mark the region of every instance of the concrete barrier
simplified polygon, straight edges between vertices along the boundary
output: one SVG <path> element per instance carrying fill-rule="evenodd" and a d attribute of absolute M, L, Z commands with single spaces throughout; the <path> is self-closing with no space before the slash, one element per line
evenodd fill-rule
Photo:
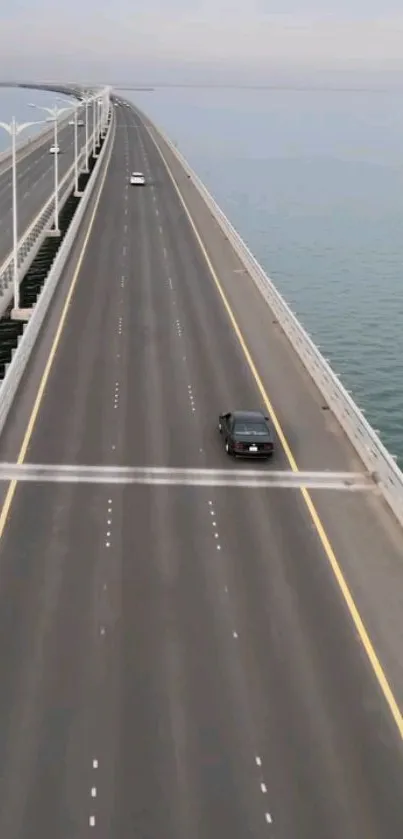
<path fill-rule="evenodd" d="M 52 299 L 83 221 L 101 174 L 109 165 L 114 143 L 116 125 L 114 111 L 112 107 L 110 123 L 105 141 L 82 198 L 66 235 L 60 247 L 36 305 L 21 337 L 5 376 L 0 389 L 0 434 L 2 433 L 8 415 L 34 346 L 39 334 Z M 104 186 L 101 181 L 100 190 Z"/>

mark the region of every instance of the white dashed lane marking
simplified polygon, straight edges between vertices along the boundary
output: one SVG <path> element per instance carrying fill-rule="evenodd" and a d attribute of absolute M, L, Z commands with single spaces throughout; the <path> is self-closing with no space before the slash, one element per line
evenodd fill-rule
<path fill-rule="evenodd" d="M 217 552 L 222 552 L 222 548 L 215 509 L 211 498 L 208 503 L 213 540 Z M 187 388 L 190 407 L 193 414 L 196 412 L 195 398 L 192 386 L 189 382 Z M 263 795 L 267 796 L 267 787 L 262 774 L 264 773 L 260 772 L 259 782 L 260 790 Z M 181 322 L 178 317 L 175 321 L 175 326 L 178 337 L 183 338 L 183 330 Z M 236 621 L 232 621 L 232 638 L 238 642 L 239 636 L 236 626 Z M 269 811 L 265 807 L 264 812 L 265 824 L 272 825 L 272 817 Z M 228 607 L 231 601 L 228 585 L 224 585 L 224 591 L 227 599 Z M 168 275 L 168 284 L 171 291 L 173 291 L 173 287 L 172 278 Z M 255 761 L 257 766 L 261 769 L 262 765 L 260 757 L 256 757 Z M 163 252 L 165 260 L 167 261 L 167 249 L 163 246 Z M 173 294 L 172 304 L 176 306 L 175 294 Z M 186 355 L 182 355 L 182 359 L 186 364 Z M 162 236 L 163 230 L 159 224 L 159 231 Z M 204 453 L 201 447 L 199 450 L 201 456 Z M 156 197 L 153 193 L 153 201 L 156 201 Z M 156 207 L 156 216 L 160 214 Z"/>
<path fill-rule="evenodd" d="M 216 515 L 214 510 L 213 507 L 213 503 L 210 499 L 208 503 L 208 504 L 210 508 L 210 516 L 211 516 L 213 520 L 212 522 L 212 526 L 214 537 L 217 541 L 216 548 L 217 550 L 221 550 L 221 546 L 218 542 L 219 536 L 216 519 Z"/>
<path fill-rule="evenodd" d="M 106 536 L 105 547 L 109 548 L 111 546 L 112 526 L 112 499 L 108 499 L 107 516 L 107 525 Z M 104 585 L 104 590 L 106 590 L 106 585 Z"/>
<path fill-rule="evenodd" d="M 96 827 L 96 816 L 94 812 L 93 805 L 92 806 L 92 811 L 89 817 L 89 827 Z M 91 799 L 97 799 L 97 789 L 96 785 L 92 785 L 90 791 Z M 92 765 L 93 770 L 97 770 L 99 765 L 98 760 L 93 758 Z"/>
<path fill-rule="evenodd" d="M 119 400 L 119 384 L 117 381 L 115 385 L 114 402 L 114 407 L 115 409 L 118 408 Z"/>
<path fill-rule="evenodd" d="M 260 772 L 260 788 L 261 792 L 265 795 L 267 794 L 267 788 L 266 784 L 262 778 Z M 273 820 L 270 812 L 266 810 L 265 813 L 265 820 L 267 824 L 272 824 Z M 262 761 L 260 757 L 256 755 L 255 762 L 257 766 L 261 771 L 262 767 Z"/>
<path fill-rule="evenodd" d="M 195 401 L 191 385 L 189 383 L 188 388 L 188 394 L 190 402 L 192 413 L 195 413 L 196 408 L 195 407 Z"/>
<path fill-rule="evenodd" d="M 268 792 L 266 783 L 264 777 L 261 757 L 259 755 L 255 755 L 255 765 L 259 768 L 258 780 L 260 791 L 264 796 L 267 796 Z M 209 512 L 213 534 L 215 539 L 219 538 L 217 518 L 212 499 L 209 499 L 208 504 Z M 268 809 L 264 808 L 264 817 L 267 825 L 272 825 L 273 821 L 272 816 Z M 237 629 L 232 629 L 232 636 L 234 640 L 239 640 L 239 635 Z M 225 583 L 224 588 L 225 595 L 229 596 L 229 588 Z M 217 543 L 216 548 L 221 551 L 221 546 Z"/>

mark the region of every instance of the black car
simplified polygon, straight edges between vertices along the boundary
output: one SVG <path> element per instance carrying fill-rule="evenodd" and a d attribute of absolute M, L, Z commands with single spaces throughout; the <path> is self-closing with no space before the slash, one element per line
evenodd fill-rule
<path fill-rule="evenodd" d="M 230 455 L 252 457 L 269 457 L 273 454 L 274 448 L 273 435 L 269 418 L 260 411 L 234 411 L 220 414 L 218 428 L 223 437 L 226 451 Z"/>

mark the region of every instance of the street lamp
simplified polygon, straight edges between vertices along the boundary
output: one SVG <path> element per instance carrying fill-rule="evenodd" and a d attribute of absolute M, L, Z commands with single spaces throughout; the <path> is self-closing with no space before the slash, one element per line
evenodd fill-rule
<path fill-rule="evenodd" d="M 78 159 L 78 110 L 82 107 L 82 103 L 71 100 L 67 100 L 71 105 L 72 109 L 74 109 L 74 155 L 75 177 L 75 196 L 78 197 L 82 194 L 79 190 L 79 182 Z M 56 98 L 60 101 L 66 101 L 66 99 L 62 99 L 59 97 Z"/>
<path fill-rule="evenodd" d="M 59 224 L 59 206 L 58 183 L 58 158 L 59 154 L 58 145 L 58 117 L 66 111 L 70 110 L 70 107 L 59 108 L 56 106 L 53 108 L 45 106 L 41 106 L 30 103 L 30 106 L 44 111 L 50 114 L 48 121 L 53 122 L 54 126 L 54 205 L 55 209 L 54 220 L 54 228 L 53 235 L 60 235 Z"/>
<path fill-rule="evenodd" d="M 97 99 L 94 97 L 92 101 L 93 103 L 93 118 L 92 122 L 93 134 L 93 157 L 96 158 L 97 156 L 97 136 L 96 138 L 97 130 L 96 128 L 97 124 Z"/>
<path fill-rule="evenodd" d="M 87 174 L 89 172 L 88 159 L 88 143 L 89 139 L 88 134 L 88 106 L 92 100 L 94 96 L 86 94 L 83 94 L 81 100 L 85 107 L 85 167 L 83 171 Z"/>
<path fill-rule="evenodd" d="M 18 124 L 13 116 L 10 124 L 0 122 L 0 127 L 7 131 L 11 137 L 12 143 L 12 203 L 13 225 L 13 280 L 14 302 L 14 309 L 19 310 L 20 296 L 19 292 L 18 271 L 18 226 L 17 203 L 17 168 L 16 139 L 19 134 L 27 128 L 38 124 L 42 124 L 42 121 L 36 122 L 29 122 Z"/>
<path fill-rule="evenodd" d="M 102 132 L 103 110 L 103 99 L 98 97 L 97 102 L 97 145 L 99 145 L 101 140 Z"/>

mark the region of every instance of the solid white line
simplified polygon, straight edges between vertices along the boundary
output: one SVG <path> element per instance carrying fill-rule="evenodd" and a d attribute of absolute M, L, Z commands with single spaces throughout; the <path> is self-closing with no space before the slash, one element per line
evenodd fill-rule
<path fill-rule="evenodd" d="M 376 490 L 376 485 L 368 474 L 343 472 L 294 472 L 290 470 L 272 471 L 266 468 L 260 471 L 248 469 L 193 469 L 158 467 L 89 466 L 82 465 L 18 464 L 0 463 L 0 481 L 18 481 L 82 483 L 153 484 L 162 485 L 223 486 L 266 488 L 273 487 L 296 488 L 303 486 L 320 489 L 345 490 Z"/>

